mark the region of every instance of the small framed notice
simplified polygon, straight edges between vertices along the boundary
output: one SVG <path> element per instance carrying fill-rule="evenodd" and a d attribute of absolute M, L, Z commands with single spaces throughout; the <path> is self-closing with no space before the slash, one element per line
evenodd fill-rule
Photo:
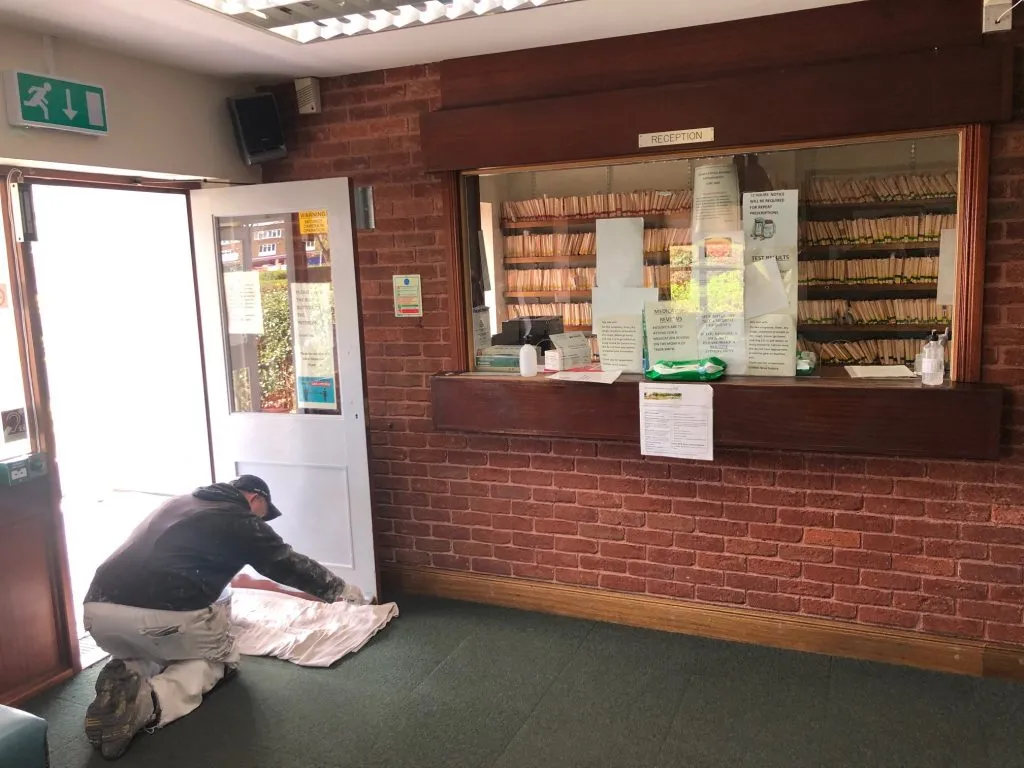
<path fill-rule="evenodd" d="M 420 275 L 415 274 L 393 276 L 394 305 L 396 317 L 423 317 L 423 307 Z"/>

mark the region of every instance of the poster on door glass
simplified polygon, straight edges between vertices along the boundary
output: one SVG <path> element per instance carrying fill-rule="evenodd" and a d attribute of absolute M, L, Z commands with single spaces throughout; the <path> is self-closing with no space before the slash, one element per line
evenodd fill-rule
<path fill-rule="evenodd" d="M 338 409 L 334 347 L 334 332 L 332 287 L 330 283 L 292 284 L 292 302 L 294 318 L 297 403 L 299 409 L 333 411 Z"/>

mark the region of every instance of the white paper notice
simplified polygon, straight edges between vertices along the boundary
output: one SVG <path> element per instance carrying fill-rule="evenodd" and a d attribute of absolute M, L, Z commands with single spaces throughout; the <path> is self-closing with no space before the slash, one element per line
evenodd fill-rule
<path fill-rule="evenodd" d="M 939 306 L 952 306 L 955 302 L 955 271 L 957 247 L 957 233 L 955 229 L 943 229 L 940 234 L 940 243 L 937 294 L 936 300 Z"/>
<path fill-rule="evenodd" d="M 229 335 L 263 335 L 264 327 L 260 285 L 260 273 L 255 271 L 224 273 L 224 285 Z"/>
<path fill-rule="evenodd" d="M 597 254 L 596 276 L 597 286 L 607 289 L 618 287 L 644 287 L 644 218 L 618 218 L 616 219 L 599 219 L 596 224 Z"/>
<path fill-rule="evenodd" d="M 639 386 L 641 449 L 642 455 L 713 461 L 713 387 L 705 384 L 658 384 L 643 382 Z"/>
<path fill-rule="evenodd" d="M 647 303 L 658 300 L 659 288 L 627 287 L 619 287 L 605 288 L 595 287 L 592 292 L 592 313 L 595 324 L 603 317 L 615 317 L 625 315 L 634 315 L 640 319 Z"/>
<path fill-rule="evenodd" d="M 337 407 L 337 399 L 334 342 L 333 296 L 331 283 L 292 284 L 292 295 L 295 338 L 295 358 L 298 405 L 299 409 L 325 410 L 334 411 Z"/>
<path fill-rule="evenodd" d="M 643 324 L 641 315 L 605 316 L 598 320 L 597 329 L 601 364 L 603 368 L 616 369 L 630 373 L 641 373 L 643 362 Z"/>
<path fill-rule="evenodd" d="M 728 364 L 727 373 L 733 375 L 745 375 L 747 371 L 747 357 L 744 316 L 740 313 L 734 314 L 714 314 L 704 315 L 698 334 L 698 358 L 717 357 Z"/>
<path fill-rule="evenodd" d="M 699 315 L 693 312 L 687 304 L 679 304 L 671 302 L 651 302 L 646 305 L 644 319 L 648 360 L 652 363 L 659 362 L 679 362 L 698 359 L 698 339 Z"/>
<path fill-rule="evenodd" d="M 798 208 L 799 194 L 798 190 L 776 190 L 760 192 L 748 193 L 743 194 L 743 218 L 745 234 L 750 249 L 769 252 L 779 249 L 790 249 L 798 246 Z"/>
<path fill-rule="evenodd" d="M 486 307 L 474 310 L 473 315 L 474 349 L 476 353 L 485 348 L 491 346 L 491 341 L 492 337 L 490 325 L 490 310 Z"/>
<path fill-rule="evenodd" d="M 593 356 L 591 344 L 589 339 L 583 332 L 570 332 L 572 333 L 555 334 L 551 335 L 550 339 L 556 349 L 560 351 L 563 370 L 585 366 L 590 364 Z"/>
<path fill-rule="evenodd" d="M 768 314 L 747 321 L 747 335 L 748 375 L 763 376 L 796 376 L 796 325 L 794 319 L 788 314 Z"/>
<path fill-rule="evenodd" d="M 747 318 L 755 318 L 764 315 L 789 311 L 789 299 L 778 262 L 774 259 L 766 259 L 748 265 L 745 270 L 744 280 L 745 292 L 745 313 Z"/>
<path fill-rule="evenodd" d="M 732 162 L 699 166 L 694 171 L 694 203 L 692 227 L 695 232 L 706 233 L 716 231 L 739 229 L 741 204 L 737 171 Z"/>

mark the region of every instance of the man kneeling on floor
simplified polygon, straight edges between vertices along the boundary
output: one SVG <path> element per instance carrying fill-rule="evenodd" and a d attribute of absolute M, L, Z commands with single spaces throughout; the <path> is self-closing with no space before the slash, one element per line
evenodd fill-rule
<path fill-rule="evenodd" d="M 84 625 L 99 646 L 113 657 L 97 677 L 95 699 L 88 707 L 85 723 L 87 738 L 108 760 L 122 756 L 139 730 L 160 728 L 198 708 L 205 693 L 236 674 L 239 658 L 230 631 L 229 581 L 248 564 L 266 577 L 327 601 L 366 602 L 362 592 L 307 556 L 295 553 L 266 522 L 280 516 L 264 480 L 245 474 L 230 483 L 212 485 L 166 502 L 138 526 L 126 542 L 99 567 L 85 599 Z"/>

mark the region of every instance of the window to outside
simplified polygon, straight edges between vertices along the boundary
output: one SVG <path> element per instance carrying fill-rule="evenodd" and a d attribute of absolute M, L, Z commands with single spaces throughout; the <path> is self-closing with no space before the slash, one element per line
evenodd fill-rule
<path fill-rule="evenodd" d="M 551 334 L 578 332 L 590 341 L 592 361 L 639 373 L 659 362 L 719 357 L 732 375 L 790 376 L 847 365 L 908 364 L 911 368 L 933 329 L 942 334 L 952 325 L 957 239 L 959 136 L 954 133 L 794 149 L 701 157 L 690 156 L 592 166 L 464 175 L 475 368 L 482 370 L 516 370 L 511 348 L 529 341 L 544 351 L 555 347 Z"/>
<path fill-rule="evenodd" d="M 273 215 L 218 220 L 227 326 L 226 336 L 232 374 L 231 409 L 236 412 L 340 414 L 339 387 L 329 240 L 328 232 L 303 233 L 297 214 L 285 213 Z M 267 233 L 273 234 L 279 243 L 261 243 Z"/>

